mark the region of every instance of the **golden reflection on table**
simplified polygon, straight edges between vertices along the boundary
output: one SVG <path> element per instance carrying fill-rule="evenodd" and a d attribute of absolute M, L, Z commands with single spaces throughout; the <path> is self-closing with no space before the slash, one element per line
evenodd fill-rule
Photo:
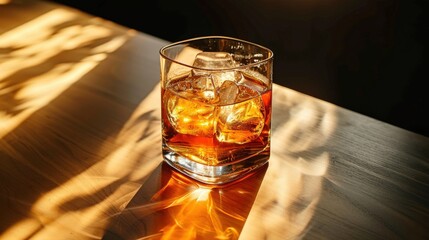
<path fill-rule="evenodd" d="M 237 239 L 251 208 L 268 165 L 266 165 L 243 180 L 224 186 L 218 186 L 204 185 L 190 179 L 175 171 L 164 162 L 158 168 L 140 189 L 131 202 L 118 216 L 114 216 L 111 225 L 103 239 L 137 239 L 141 238 L 172 239 Z"/>
<path fill-rule="evenodd" d="M 201 237 L 219 239 L 278 239 L 327 238 L 390 239 L 405 238 L 426 239 L 428 217 L 428 173 L 429 141 L 423 137 L 349 111 L 281 86 L 274 84 L 271 150 L 270 163 L 244 180 L 220 187 L 203 186 L 178 174 L 163 163 L 161 152 L 159 62 L 158 50 L 168 42 L 59 5 L 40 1 L 23 0 L 0 2 L 0 47 L 0 213 L 0 240 L 35 239 L 158 239 L 197 239 Z"/>

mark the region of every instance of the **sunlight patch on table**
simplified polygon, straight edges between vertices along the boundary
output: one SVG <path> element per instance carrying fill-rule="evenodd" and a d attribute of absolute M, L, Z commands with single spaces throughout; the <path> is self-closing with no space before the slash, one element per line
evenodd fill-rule
<path fill-rule="evenodd" d="M 322 182 L 328 170 L 330 159 L 330 153 L 322 150 L 334 133 L 337 125 L 335 107 L 330 104 L 317 102 L 313 99 L 281 86 L 275 84 L 273 95 L 273 124 L 274 128 L 272 133 L 271 154 L 268 169 L 255 202 L 244 227 L 239 239 L 253 240 L 264 239 L 301 239 L 305 234 L 313 215 L 322 193 Z"/>
<path fill-rule="evenodd" d="M 17 231 L 25 239 L 29 236 L 33 239 L 48 239 L 53 236 L 62 236 L 66 231 L 72 239 L 99 239 L 103 236 L 105 227 L 109 222 L 111 217 L 122 211 L 138 190 L 146 177 L 159 165 L 162 159 L 160 148 L 152 146 L 161 146 L 160 131 L 160 109 L 157 104 L 153 104 L 155 99 L 159 99 L 160 89 L 158 84 L 152 91 L 139 105 L 127 121 L 118 135 L 115 139 L 115 146 L 108 155 L 84 171 L 44 194 L 32 204 L 30 214 L 0 235 L 0 239 L 15 239 Z M 203 199 L 203 194 L 198 196 Z"/>
<path fill-rule="evenodd" d="M 0 103 L 0 139 L 15 128 L 35 112 L 40 109 L 59 96 L 73 84 L 107 58 L 109 52 L 113 52 L 125 43 L 129 36 L 123 35 L 114 36 L 110 30 L 100 25 L 91 24 L 83 25 L 73 22 L 77 16 L 75 12 L 64 9 L 55 9 L 11 30 L 0 35 L 0 48 L 5 49 L 4 53 L 0 54 Z M 100 41 L 97 46 L 89 48 L 85 45 L 95 41 Z"/>

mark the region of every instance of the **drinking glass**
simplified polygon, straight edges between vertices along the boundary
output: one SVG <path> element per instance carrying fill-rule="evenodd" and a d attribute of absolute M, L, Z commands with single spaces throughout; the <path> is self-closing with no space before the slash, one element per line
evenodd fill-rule
<path fill-rule="evenodd" d="M 267 163 L 270 156 L 271 119 L 272 105 L 272 88 L 273 52 L 269 49 L 258 44 L 235 38 L 220 36 L 206 36 L 184 40 L 169 44 L 160 49 L 162 125 L 162 149 L 164 161 L 180 172 L 194 179 L 207 184 L 223 184 L 249 176 L 251 172 Z"/>

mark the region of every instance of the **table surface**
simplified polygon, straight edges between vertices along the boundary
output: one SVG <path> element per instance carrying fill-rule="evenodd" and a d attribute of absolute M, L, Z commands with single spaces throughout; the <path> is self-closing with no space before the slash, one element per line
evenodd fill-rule
<path fill-rule="evenodd" d="M 2 0 L 0 7 L 0 239 L 251 239 L 429 239 L 429 139 L 425 137 L 328 103 L 277 84 L 273 88 L 273 109 L 271 155 L 269 164 L 244 180 L 221 187 L 202 186 L 178 174 L 163 163 L 161 152 L 159 67 L 158 49 L 169 42 L 73 9 L 50 2 L 25 0 L 15 1 Z"/>

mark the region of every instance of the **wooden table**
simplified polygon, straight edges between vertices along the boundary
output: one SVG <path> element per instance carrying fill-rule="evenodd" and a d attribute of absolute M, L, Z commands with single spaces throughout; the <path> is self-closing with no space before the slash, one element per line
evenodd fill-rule
<path fill-rule="evenodd" d="M 250 239 L 429 239 L 429 139 L 425 137 L 350 111 L 279 85 L 274 86 L 271 158 L 268 165 L 250 177 L 234 184 L 215 188 L 204 187 L 176 173 L 163 163 L 161 153 L 159 67 L 158 50 L 166 41 L 51 2 L 21 0 L 0 2 L 0 239 Z"/>

